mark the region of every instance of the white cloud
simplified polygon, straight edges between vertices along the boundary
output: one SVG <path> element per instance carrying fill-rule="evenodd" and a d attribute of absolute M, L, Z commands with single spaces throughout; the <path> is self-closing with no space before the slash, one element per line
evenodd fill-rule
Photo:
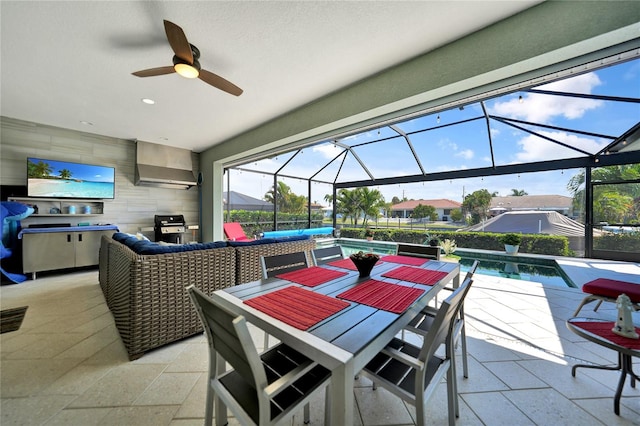
<path fill-rule="evenodd" d="M 460 157 L 466 160 L 469 160 L 473 158 L 474 156 L 474 151 L 470 149 L 466 149 L 456 153 L 454 156 L 456 157 Z"/>
<path fill-rule="evenodd" d="M 343 149 L 336 146 L 333 144 L 329 143 L 327 144 L 317 145 L 312 147 L 312 152 L 321 154 L 324 158 L 328 159 L 332 159 L 338 155 Z"/>
<path fill-rule="evenodd" d="M 516 158 L 517 162 L 527 162 L 553 160 L 563 158 L 569 158 L 584 155 L 570 149 L 549 141 L 540 139 L 534 135 L 529 135 L 518 141 L 517 143 L 523 150 L 516 154 Z M 581 137 L 563 132 L 553 132 L 541 131 L 540 134 L 550 138 L 591 153 L 595 153 L 606 145 L 606 141 L 600 142 L 594 139 Z"/>
<path fill-rule="evenodd" d="M 562 116 L 567 119 L 574 119 L 581 118 L 586 111 L 601 107 L 604 102 L 597 100 L 530 93 L 522 94 L 523 98 L 522 104 L 515 97 L 505 102 L 495 103 L 490 109 L 492 114 L 521 119 L 532 122 L 549 123 L 555 116 Z M 602 83 L 595 73 L 588 73 L 568 79 L 539 86 L 538 89 L 573 93 L 591 94 L 593 88 Z"/>

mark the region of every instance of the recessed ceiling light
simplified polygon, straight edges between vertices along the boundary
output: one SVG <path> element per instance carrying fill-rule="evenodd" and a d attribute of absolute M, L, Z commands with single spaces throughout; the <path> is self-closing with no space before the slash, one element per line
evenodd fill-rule
<path fill-rule="evenodd" d="M 151 99 L 147 98 L 142 98 L 141 101 L 146 104 L 152 105 L 155 104 L 155 101 Z"/>
<path fill-rule="evenodd" d="M 93 123 L 91 122 L 86 121 L 83 120 L 79 122 L 84 125 L 93 126 Z"/>

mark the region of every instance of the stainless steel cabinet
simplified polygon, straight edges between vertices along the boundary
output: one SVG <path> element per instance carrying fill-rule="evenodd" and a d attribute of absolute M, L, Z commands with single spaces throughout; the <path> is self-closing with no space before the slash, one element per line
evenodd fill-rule
<path fill-rule="evenodd" d="M 99 254 L 100 242 L 102 235 L 110 236 L 115 231 L 111 230 L 92 230 L 90 231 L 62 231 L 27 234 L 22 235 L 23 245 L 22 249 L 23 255 L 23 273 L 32 273 L 35 280 L 35 272 L 96 265 L 99 261 Z"/>

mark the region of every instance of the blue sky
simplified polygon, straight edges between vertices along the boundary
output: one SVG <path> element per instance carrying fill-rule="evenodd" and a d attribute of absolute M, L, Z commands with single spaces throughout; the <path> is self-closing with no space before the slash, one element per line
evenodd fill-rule
<path fill-rule="evenodd" d="M 640 105 L 636 104 L 520 92 L 485 101 L 488 114 L 564 128 L 581 130 L 602 135 L 617 136 L 640 121 Z M 487 189 L 500 195 L 510 195 L 512 189 L 524 190 L 531 195 L 570 195 L 565 186 L 578 169 L 551 172 L 523 174 L 519 176 L 491 177 L 401 185 L 377 186 L 389 202 L 393 196 L 421 199 L 446 198 L 461 202 L 464 195 L 479 189 Z M 462 124 L 414 134 L 409 137 L 426 172 L 468 169 L 492 166 L 485 119 L 481 119 Z M 356 152 L 376 178 L 418 174 L 420 170 L 405 140 L 390 128 L 384 127 L 344 139 L 340 142 L 351 145 L 388 138 L 392 139 L 356 148 Z M 490 125 L 496 166 L 583 156 L 577 152 L 491 119 Z M 536 87 L 540 89 L 566 92 L 640 98 L 640 59 Z M 288 164 L 284 174 L 309 177 L 341 151 L 332 144 L 326 143 L 306 149 Z M 398 128 L 407 133 L 483 115 L 479 103 L 466 106 L 463 111 L 458 108 L 396 124 Z M 606 138 L 523 125 L 529 129 L 592 154 L 597 152 L 612 140 Z M 268 175 L 232 172 L 231 178 L 232 189 L 261 199 L 272 184 L 272 177 Z M 339 181 L 368 179 L 367 175 L 350 155 L 339 173 Z M 243 167 L 274 172 L 290 158 L 292 154 L 284 154 L 276 157 L 249 164 Z M 312 184 L 311 200 L 323 203 L 324 195 L 331 192 L 330 185 Z M 307 183 L 303 180 L 284 178 L 285 182 L 298 194 L 307 194 Z M 318 179 L 333 181 L 340 164 L 336 161 L 317 176 Z"/>

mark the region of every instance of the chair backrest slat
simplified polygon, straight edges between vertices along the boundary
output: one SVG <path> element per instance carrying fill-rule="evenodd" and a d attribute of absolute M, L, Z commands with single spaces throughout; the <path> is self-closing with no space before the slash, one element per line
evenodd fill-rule
<path fill-rule="evenodd" d="M 305 252 L 297 252 L 271 256 L 265 256 L 261 257 L 261 261 L 263 272 L 263 278 L 269 278 L 275 276 L 275 275 L 293 271 L 299 269 L 305 268 L 309 266 L 308 258 Z"/>
<path fill-rule="evenodd" d="M 405 244 L 398 244 L 397 250 L 397 254 L 401 255 L 417 257 L 423 257 L 438 260 L 440 259 L 440 247 L 435 247 L 423 245 Z"/>
<path fill-rule="evenodd" d="M 423 345 L 419 357 L 423 362 L 431 358 L 440 345 L 446 342 L 452 332 L 454 325 L 456 316 L 471 286 L 472 281 L 471 278 L 466 278 L 460 286 L 448 297 L 442 303 L 427 334 L 423 340 Z"/>
<path fill-rule="evenodd" d="M 316 266 L 322 265 L 333 261 L 343 259 L 344 255 L 341 246 L 337 245 L 335 246 L 327 247 L 315 249 L 312 251 L 313 261 Z"/>
<path fill-rule="evenodd" d="M 465 279 L 469 278 L 470 279 L 472 278 L 476 271 L 478 267 L 480 262 L 477 260 L 475 260 L 472 265 L 467 272 L 465 276 Z"/>
<path fill-rule="evenodd" d="M 235 315 L 222 306 L 216 303 L 195 287 L 189 287 L 189 293 L 195 303 L 200 316 L 215 351 L 223 358 L 250 384 L 255 387 L 256 381 L 260 382 L 262 378 L 255 375 L 266 376 L 263 369 L 261 374 L 252 369 L 251 365 L 262 365 L 252 339 L 247 340 L 248 331 L 242 336 L 238 334 L 238 328 L 247 327 L 244 318 Z"/>

